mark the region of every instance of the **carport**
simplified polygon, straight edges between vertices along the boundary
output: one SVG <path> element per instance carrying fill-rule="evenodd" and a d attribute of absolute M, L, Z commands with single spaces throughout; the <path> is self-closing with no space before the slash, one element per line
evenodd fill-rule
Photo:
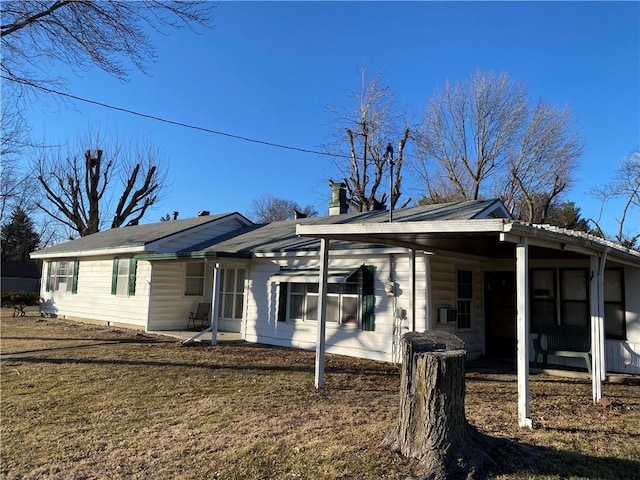
<path fill-rule="evenodd" d="M 494 259 L 511 259 L 514 263 L 516 290 L 516 311 L 518 402 L 518 422 L 521 427 L 532 427 L 529 392 L 529 338 L 530 312 L 529 259 L 590 259 L 590 310 L 593 363 L 592 378 L 593 401 L 598 402 L 602 397 L 602 383 L 606 375 L 604 356 L 604 270 L 607 259 L 615 258 L 616 262 L 637 266 L 640 258 L 635 253 L 610 242 L 587 234 L 544 226 L 527 225 L 504 219 L 479 219 L 460 221 L 450 220 L 442 221 L 309 225 L 298 225 L 296 231 L 298 235 L 320 239 L 320 269 L 315 374 L 315 388 L 324 388 L 325 342 L 328 264 L 332 241 L 345 241 L 408 248 L 411 252 L 411 318 L 415 320 L 415 252 L 449 252 Z"/>

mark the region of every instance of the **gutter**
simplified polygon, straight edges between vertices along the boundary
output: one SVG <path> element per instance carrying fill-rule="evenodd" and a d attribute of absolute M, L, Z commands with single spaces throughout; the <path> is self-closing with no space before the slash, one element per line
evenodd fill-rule
<path fill-rule="evenodd" d="M 237 253 L 229 252 L 214 252 L 209 251 L 207 252 L 183 252 L 165 253 L 147 254 L 135 255 L 133 259 L 140 260 L 156 261 L 169 260 L 194 259 L 221 258 L 228 258 L 251 259 L 252 257 L 251 253 L 235 252 Z"/>

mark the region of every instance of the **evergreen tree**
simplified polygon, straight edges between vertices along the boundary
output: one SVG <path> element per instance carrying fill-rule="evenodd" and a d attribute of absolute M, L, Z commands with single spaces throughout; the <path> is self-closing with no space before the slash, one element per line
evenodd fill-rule
<path fill-rule="evenodd" d="M 38 248 L 40 243 L 40 236 L 34 229 L 33 223 L 25 211 L 18 207 L 16 207 L 11 215 L 10 221 L 2 225 L 1 230 L 2 259 L 8 261 L 25 262 L 30 261 L 29 254 Z"/>

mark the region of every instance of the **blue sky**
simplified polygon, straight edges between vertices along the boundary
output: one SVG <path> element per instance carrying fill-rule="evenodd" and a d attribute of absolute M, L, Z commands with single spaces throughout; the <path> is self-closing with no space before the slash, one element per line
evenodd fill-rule
<path fill-rule="evenodd" d="M 532 99 L 543 98 L 557 107 L 567 106 L 587 146 L 568 199 L 576 202 L 585 217 L 597 217 L 599 205 L 585 194 L 589 188 L 603 183 L 632 149 L 640 146 L 640 2 L 627 2 L 221 2 L 215 11 L 215 26 L 195 34 L 187 29 L 152 35 L 157 48 L 157 62 L 148 64 L 148 75 L 133 70 L 128 83 L 122 83 L 97 69 L 73 74 L 67 66 L 61 70 L 69 80 L 67 91 L 74 95 L 158 117 L 244 137 L 313 150 L 322 150 L 337 129 L 325 106 L 350 107 L 348 93 L 358 86 L 360 66 L 366 66 L 369 76 L 380 75 L 401 105 L 420 117 L 430 95 L 446 81 L 465 81 L 475 70 L 509 73 L 513 80 L 527 83 Z M 247 212 L 252 199 L 266 193 L 314 206 L 323 215 L 329 198 L 328 178 L 338 179 L 332 158 L 271 147 L 171 125 L 83 103 L 34 105 L 29 113 L 35 137 L 62 143 L 93 126 L 125 136 L 142 136 L 156 145 L 169 165 L 170 191 L 146 217 L 144 223 L 156 221 L 167 212 L 180 211 L 180 218 L 195 216 L 199 210 Z M 418 199 L 417 184 L 407 175 L 404 194 Z M 619 212 L 609 211 L 610 220 Z"/>

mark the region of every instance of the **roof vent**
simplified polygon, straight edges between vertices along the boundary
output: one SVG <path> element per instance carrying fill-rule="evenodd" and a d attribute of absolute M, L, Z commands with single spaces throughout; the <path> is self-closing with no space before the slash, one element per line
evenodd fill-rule
<path fill-rule="evenodd" d="M 199 217 L 206 216 L 210 215 L 210 211 L 202 210 L 198 212 L 198 215 Z"/>

